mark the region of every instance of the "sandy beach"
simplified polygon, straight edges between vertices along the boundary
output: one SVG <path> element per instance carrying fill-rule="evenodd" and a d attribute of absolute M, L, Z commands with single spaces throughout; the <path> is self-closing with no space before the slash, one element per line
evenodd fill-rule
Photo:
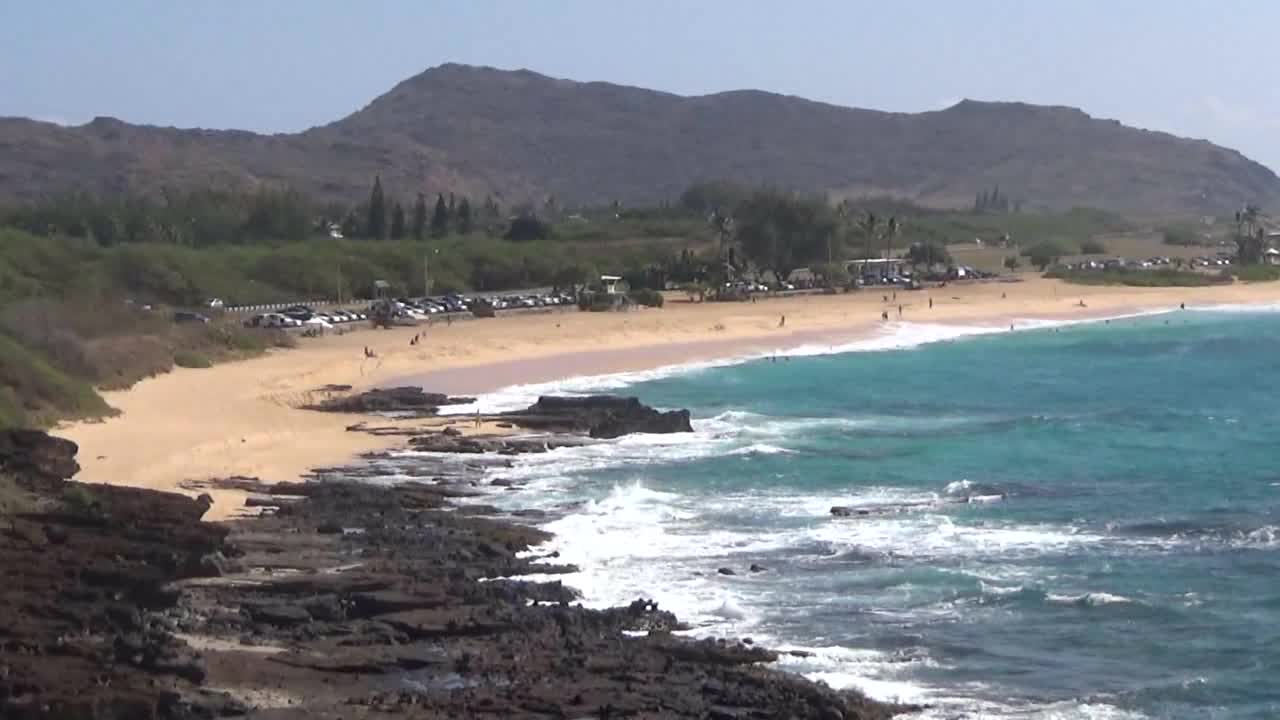
<path fill-rule="evenodd" d="M 777 350 L 819 342 L 846 343 L 886 331 L 881 312 L 887 313 L 891 322 L 1003 326 L 1030 320 L 1084 319 L 1162 309 L 1227 304 L 1260 304 L 1280 301 L 1280 284 L 1235 285 L 1205 288 L 1134 288 L 1074 286 L 1025 274 L 1021 281 L 950 286 L 893 294 L 877 289 L 839 295 L 762 299 L 754 303 L 690 303 L 672 294 L 665 308 L 621 313 L 583 313 L 572 310 L 388 330 L 367 330 L 301 341 L 299 347 L 208 369 L 180 369 L 104 396 L 121 413 L 105 421 L 67 424 L 55 432 L 80 444 L 81 480 L 176 491 L 183 481 L 242 475 L 273 482 L 296 479 L 312 468 L 348 462 L 361 453 L 395 446 L 400 439 L 348 432 L 345 428 L 362 418 L 299 410 L 326 384 L 351 384 L 358 390 L 381 385 L 421 383 L 430 391 L 476 394 L 513 384 L 628 371 Z M 208 519 L 227 517 L 242 507 L 242 497 L 226 492 L 217 495 Z M 419 332 L 424 339 L 414 346 L 408 343 Z M 366 359 L 366 346 L 377 356 Z"/>

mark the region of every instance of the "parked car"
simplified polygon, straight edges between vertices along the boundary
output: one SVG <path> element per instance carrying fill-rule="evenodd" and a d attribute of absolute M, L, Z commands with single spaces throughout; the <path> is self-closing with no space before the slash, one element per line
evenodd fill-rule
<path fill-rule="evenodd" d="M 173 314 L 173 321 L 176 323 L 186 323 L 195 322 L 207 324 L 211 321 L 208 317 L 199 313 L 183 311 L 178 311 Z"/>
<path fill-rule="evenodd" d="M 264 313 L 249 318 L 244 323 L 245 327 L 264 328 L 282 328 L 297 327 L 301 325 L 301 322 L 288 317 L 280 313 Z"/>

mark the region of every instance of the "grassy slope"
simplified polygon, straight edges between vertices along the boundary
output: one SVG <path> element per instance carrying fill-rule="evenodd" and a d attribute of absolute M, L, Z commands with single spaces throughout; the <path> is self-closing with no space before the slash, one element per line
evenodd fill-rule
<path fill-rule="evenodd" d="M 26 348 L 11 337 L 0 333 L 0 428 L 46 424 L 58 418 L 73 418 L 96 417 L 109 414 L 111 410 L 86 379 L 74 377 L 54 367 L 37 352 Z"/>

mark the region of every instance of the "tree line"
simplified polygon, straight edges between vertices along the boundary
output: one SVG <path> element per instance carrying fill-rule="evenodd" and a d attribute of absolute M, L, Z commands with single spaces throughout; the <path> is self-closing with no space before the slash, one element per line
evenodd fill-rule
<path fill-rule="evenodd" d="M 430 208 L 427 194 L 419 192 L 412 207 L 385 195 L 380 178 L 375 177 L 368 201 L 348 208 L 339 203 L 318 203 L 291 189 L 265 187 L 249 191 L 209 189 L 185 191 L 167 190 L 156 196 L 128 193 L 104 197 L 74 192 L 0 210 L 0 224 L 44 236 L 60 235 L 91 239 L 101 246 L 135 243 L 161 243 L 193 247 L 297 240 L 340 232 L 344 237 L 373 239 L 438 238 L 452 234 L 469 235 L 480 228 L 499 235 L 508 228 L 499 203 L 490 195 L 475 209 L 469 197 L 440 192 Z"/>

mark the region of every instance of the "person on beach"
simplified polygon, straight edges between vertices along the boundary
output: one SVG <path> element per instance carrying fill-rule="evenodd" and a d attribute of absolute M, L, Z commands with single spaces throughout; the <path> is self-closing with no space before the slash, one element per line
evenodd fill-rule
<path fill-rule="evenodd" d="M 1186 308 L 1185 302 L 1181 303 L 1180 304 L 1180 308 L 1181 310 L 1185 310 Z"/>
<path fill-rule="evenodd" d="M 1077 306 L 1083 308 L 1087 308 L 1087 305 L 1083 299 L 1080 299 L 1077 304 Z"/>
<path fill-rule="evenodd" d="M 477 409 L 475 413 L 474 420 L 474 425 L 478 430 L 482 425 L 482 421 L 479 409 Z"/>
<path fill-rule="evenodd" d="M 901 305 L 898 305 L 898 317 L 901 318 L 903 314 L 903 305 L 899 304 Z"/>
<path fill-rule="evenodd" d="M 785 314 L 784 314 L 780 316 L 780 320 L 778 326 L 780 328 L 785 327 L 786 319 Z"/>
<path fill-rule="evenodd" d="M 887 311 L 882 311 L 881 316 L 882 321 L 888 321 L 889 317 Z"/>
<path fill-rule="evenodd" d="M 932 309 L 933 307 L 934 302 L 932 298 L 929 298 L 929 308 Z"/>

